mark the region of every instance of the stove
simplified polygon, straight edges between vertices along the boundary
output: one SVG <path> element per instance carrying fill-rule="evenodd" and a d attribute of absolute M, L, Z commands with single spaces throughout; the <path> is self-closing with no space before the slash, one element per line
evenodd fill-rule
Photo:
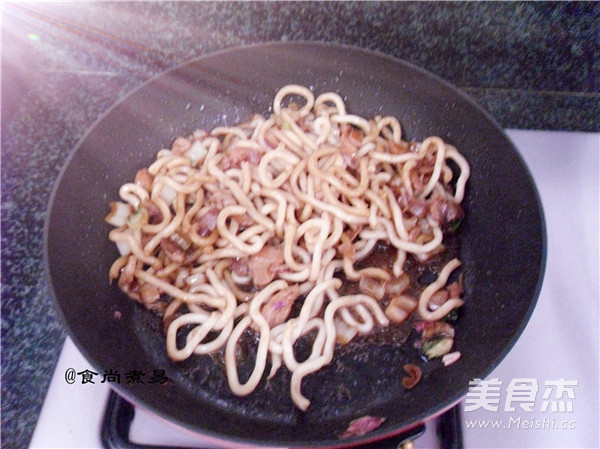
<path fill-rule="evenodd" d="M 599 252 L 599 171 L 600 133 L 507 130 L 507 133 L 519 150 L 537 185 L 545 212 L 548 240 L 546 274 L 536 309 L 521 337 L 504 360 L 486 379 L 473 381 L 466 396 L 459 405 L 439 418 L 427 421 L 409 437 L 415 448 L 463 447 L 468 448 L 559 448 L 600 447 L 598 426 L 599 418 Z M 112 392 L 107 383 L 68 383 L 70 369 L 80 372 L 92 367 L 67 337 L 30 444 L 32 448 L 173 447 L 201 448 L 231 447 L 231 444 L 201 436 L 176 426 L 139 407 L 134 407 Z"/>

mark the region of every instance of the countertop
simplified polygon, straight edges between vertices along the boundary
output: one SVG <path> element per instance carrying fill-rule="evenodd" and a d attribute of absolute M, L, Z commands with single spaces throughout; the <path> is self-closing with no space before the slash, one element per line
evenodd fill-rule
<path fill-rule="evenodd" d="M 1 118 L 2 170 L 2 446 L 9 448 L 28 445 L 66 334 L 55 311 L 43 264 L 43 228 L 50 195 L 62 165 L 86 130 L 116 101 L 149 78 L 189 60 L 220 49 L 264 41 L 316 40 L 353 45 L 378 51 L 409 61 L 453 83 L 490 112 L 504 128 L 599 132 L 600 126 L 600 4 L 591 2 L 441 3 L 313 2 L 90 2 L 82 3 L 2 3 L 2 114 Z"/>

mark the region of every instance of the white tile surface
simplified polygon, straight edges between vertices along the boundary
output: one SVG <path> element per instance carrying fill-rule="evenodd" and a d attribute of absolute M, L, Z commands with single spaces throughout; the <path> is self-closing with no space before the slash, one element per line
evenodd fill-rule
<path fill-rule="evenodd" d="M 599 448 L 599 269 L 598 265 L 599 255 L 599 169 L 600 135 L 579 133 L 512 131 L 508 134 L 519 149 L 532 174 L 540 194 L 545 214 L 548 240 L 546 273 L 537 306 L 524 332 L 511 351 L 488 379 L 497 378 L 503 382 L 497 412 L 480 409 L 463 413 L 463 425 L 468 420 L 476 424 L 498 422 L 499 429 L 465 429 L 465 447 L 478 448 Z M 572 413 L 551 412 L 551 403 L 543 413 L 545 384 L 560 379 L 577 381 L 578 385 L 573 388 Z M 507 389 L 512 381 L 519 378 L 536 379 L 539 389 L 535 396 L 532 412 L 524 411 L 516 401 L 515 411 L 506 411 L 506 401 L 510 398 Z M 554 391 L 548 400 L 556 399 Z M 534 428 L 523 428 L 529 424 Z"/>

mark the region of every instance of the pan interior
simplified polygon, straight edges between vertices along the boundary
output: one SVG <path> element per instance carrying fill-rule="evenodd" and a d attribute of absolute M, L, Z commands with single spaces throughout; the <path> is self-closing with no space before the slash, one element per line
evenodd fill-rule
<path fill-rule="evenodd" d="M 269 444 L 310 445 L 334 444 L 351 419 L 367 414 L 387 417 L 385 424 L 370 436 L 383 436 L 407 427 L 455 402 L 466 392 L 470 379 L 483 377 L 497 365 L 517 339 L 532 311 L 540 288 L 545 257 L 545 234 L 540 201 L 529 173 L 508 138 L 491 118 L 460 92 L 431 74 L 398 60 L 359 49 L 312 43 L 277 43 L 229 50 L 193 61 L 152 80 L 117 103 L 83 138 L 63 171 L 53 194 L 46 229 L 46 258 L 56 304 L 75 343 L 97 370 L 143 371 L 150 377 L 155 370 L 164 370 L 169 381 L 163 384 L 116 384 L 123 395 L 186 428 L 223 438 Z M 131 180 L 139 168 L 149 165 L 160 148 L 169 147 L 175 137 L 219 125 L 232 125 L 248 119 L 253 112 L 268 114 L 275 91 L 289 83 L 303 84 L 318 93 L 332 90 L 342 95 L 350 112 L 369 117 L 377 114 L 398 116 L 406 139 L 420 140 L 435 134 L 456 146 L 469 160 L 472 172 L 464 205 L 467 213 L 460 235 L 466 300 L 456 327 L 456 349 L 463 353 L 460 362 L 446 368 L 433 361 L 426 365 L 425 375 L 419 387 L 406 392 L 401 386 L 402 365 L 419 357 L 411 346 L 355 346 L 342 352 L 331 365 L 305 379 L 302 389 L 313 403 L 306 413 L 298 412 L 289 398 L 289 374 L 282 370 L 274 379 L 262 382 L 256 392 L 243 399 L 230 394 L 224 374 L 210 357 L 196 357 L 178 364 L 169 361 L 157 319 L 108 283 L 108 270 L 118 253 L 107 237 L 110 227 L 103 222 L 109 203 L 118 197 L 119 186 Z"/>

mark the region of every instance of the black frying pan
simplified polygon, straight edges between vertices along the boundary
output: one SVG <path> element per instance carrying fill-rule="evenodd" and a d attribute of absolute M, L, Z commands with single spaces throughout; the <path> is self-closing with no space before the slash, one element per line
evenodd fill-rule
<path fill-rule="evenodd" d="M 224 51 L 204 57 L 155 78 L 117 103 L 83 138 L 63 170 L 52 197 L 46 229 L 46 259 L 57 306 L 75 344 L 100 374 L 111 369 L 121 372 L 121 383 L 112 385 L 128 399 L 185 428 L 230 441 L 283 446 L 333 446 L 341 444 L 338 438 L 351 420 L 366 414 L 387 417 L 385 423 L 369 435 L 350 441 L 356 443 L 396 434 L 456 403 L 467 392 L 470 379 L 485 377 L 505 356 L 519 336 L 533 310 L 542 281 L 545 258 L 545 232 L 541 203 L 529 173 L 508 138 L 491 118 L 463 94 L 435 76 L 396 59 L 360 49 L 312 43 L 272 43 Z M 248 397 L 238 398 L 230 393 L 223 373 L 209 357 L 198 357 L 176 364 L 168 359 L 157 319 L 108 283 L 108 269 L 118 253 L 107 237 L 110 227 L 103 222 L 110 201 L 117 199 L 119 185 L 132 180 L 137 169 L 149 165 L 159 148 L 168 147 L 175 137 L 188 134 L 198 127 L 206 129 L 247 120 L 252 112 L 268 113 L 275 92 L 286 83 L 304 84 L 318 93 L 334 90 L 346 98 L 349 111 L 365 116 L 388 113 L 401 119 L 405 136 L 417 140 L 437 134 L 458 147 L 470 162 L 472 173 L 465 202 L 467 216 L 460 233 L 466 303 L 456 325 L 456 349 L 463 353 L 460 361 L 445 369 L 438 360 L 425 364 L 423 381 L 409 392 L 402 388 L 403 363 L 418 360 L 417 350 L 408 346 L 356 347 L 304 381 L 303 391 L 312 402 L 307 412 L 296 410 L 288 395 L 289 376 L 283 371 Z M 146 372 L 146 384 L 126 383 L 123 373 L 133 370 Z M 156 369 L 165 370 L 169 383 L 149 384 L 148 379 Z"/>

